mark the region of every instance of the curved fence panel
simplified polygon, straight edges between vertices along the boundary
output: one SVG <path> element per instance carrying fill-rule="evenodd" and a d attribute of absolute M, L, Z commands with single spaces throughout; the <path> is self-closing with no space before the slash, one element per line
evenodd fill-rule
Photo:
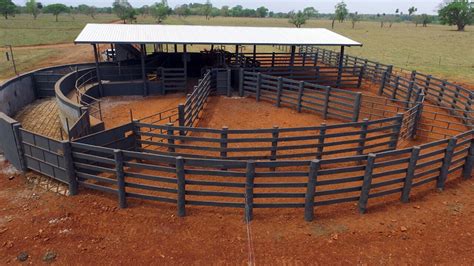
<path fill-rule="evenodd" d="M 169 125 L 154 125 L 142 123 L 135 123 L 136 130 L 135 134 L 139 136 L 138 141 L 140 150 L 146 152 L 196 158 L 208 158 L 212 159 L 223 158 L 234 160 L 273 160 L 307 158 L 316 158 L 340 156 L 357 155 L 392 149 L 396 148 L 402 125 L 402 116 L 371 121 L 366 120 L 352 123 L 299 128 L 275 128 L 248 130 L 230 129 L 226 128 L 220 129 L 181 127 Z M 179 132 L 187 132 L 186 136 Z"/>
<path fill-rule="evenodd" d="M 188 96 L 184 105 L 184 125 L 190 127 L 194 126 L 200 114 L 203 109 L 208 98 L 211 92 L 211 72 L 207 71 L 201 80 L 200 79 L 192 94 Z"/>
<path fill-rule="evenodd" d="M 256 100 L 264 99 L 273 102 L 274 100 L 277 106 L 286 105 L 295 108 L 300 112 L 304 109 L 316 112 L 322 114 L 324 118 L 330 117 L 347 121 L 357 121 L 359 113 L 361 94 L 340 89 L 336 89 L 302 81 L 299 81 L 253 72 L 244 71 L 242 77 L 241 96 L 245 93 L 255 96 Z"/>

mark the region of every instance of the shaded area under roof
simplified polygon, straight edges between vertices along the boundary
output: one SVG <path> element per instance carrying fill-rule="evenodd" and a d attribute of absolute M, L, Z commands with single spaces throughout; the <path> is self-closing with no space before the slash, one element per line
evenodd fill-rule
<path fill-rule="evenodd" d="M 362 46 L 362 44 L 324 28 L 295 28 L 273 27 L 248 27 L 226 26 L 206 26 L 172 25 L 108 24 L 87 24 L 80 34 L 79 34 L 74 43 L 115 43 L 138 44 L 211 44 L 234 45 L 307 45 L 330 46 Z"/>

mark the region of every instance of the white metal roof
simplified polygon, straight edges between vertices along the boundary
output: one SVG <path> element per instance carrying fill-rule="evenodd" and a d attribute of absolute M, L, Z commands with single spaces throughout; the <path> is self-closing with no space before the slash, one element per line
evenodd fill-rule
<path fill-rule="evenodd" d="M 75 43 L 127 43 L 142 44 L 149 43 L 172 44 L 225 44 L 229 45 L 233 44 L 262 45 L 307 45 L 330 46 L 361 46 L 361 44 L 348 38 L 323 28 L 250 27 L 222 26 L 201 26 L 179 25 L 152 25 L 130 24 L 87 24 L 75 41 Z"/>

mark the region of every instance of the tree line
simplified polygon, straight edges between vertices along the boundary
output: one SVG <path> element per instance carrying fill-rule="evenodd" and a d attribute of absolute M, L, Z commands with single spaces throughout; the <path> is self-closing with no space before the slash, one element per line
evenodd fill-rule
<path fill-rule="evenodd" d="M 394 23 L 408 21 L 424 27 L 431 23 L 436 23 L 452 25 L 456 25 L 459 31 L 465 30 L 465 26 L 474 23 L 474 3 L 469 0 L 445 0 L 439 5 L 438 15 L 417 14 L 417 8 L 413 6 L 404 12 L 399 9 L 390 14 L 383 13 L 375 14 L 361 14 L 349 11 L 344 1 L 337 3 L 334 8 L 334 13 L 328 14 L 319 13 L 314 7 L 307 7 L 301 10 L 286 12 L 273 12 L 264 6 L 254 9 L 246 8 L 241 5 L 216 7 L 208 0 L 203 3 L 192 3 L 179 5 L 173 8 L 169 6 L 167 0 L 163 0 L 152 5 L 145 5 L 138 8 L 134 7 L 126 0 L 115 0 L 112 6 L 100 8 L 83 4 L 76 6 L 67 6 L 60 3 L 45 5 L 35 0 L 27 0 L 25 6 L 17 6 L 10 0 L 0 0 L 0 13 L 6 19 L 19 13 L 29 13 L 36 19 L 40 13 L 46 13 L 53 14 L 58 22 L 58 16 L 63 13 L 74 14 L 84 14 L 94 18 L 97 13 L 113 13 L 124 22 L 135 22 L 139 15 L 153 17 L 157 23 L 162 23 L 168 16 L 173 15 L 181 17 L 194 16 L 203 16 L 208 20 L 216 16 L 227 17 L 285 18 L 296 27 L 302 27 L 310 19 L 331 19 L 333 29 L 336 22 L 343 23 L 350 19 L 353 29 L 359 21 L 379 21 L 381 27 L 391 27 Z"/>

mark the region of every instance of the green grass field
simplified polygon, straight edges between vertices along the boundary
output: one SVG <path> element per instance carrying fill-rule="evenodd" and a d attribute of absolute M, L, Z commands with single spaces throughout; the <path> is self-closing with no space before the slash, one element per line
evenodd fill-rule
<path fill-rule="evenodd" d="M 19 46 L 43 44 L 49 44 L 69 42 L 73 41 L 80 32 L 86 23 L 105 23 L 118 20 L 115 15 L 99 15 L 93 20 L 90 16 L 80 15 L 75 15 L 74 17 L 68 14 L 60 15 L 57 23 L 53 15 L 45 14 L 41 14 L 35 21 L 31 15 L 22 14 L 8 19 L 9 20 L 0 19 L 0 46 L 7 45 Z"/>
<path fill-rule="evenodd" d="M 474 26 L 467 27 L 466 32 L 456 32 L 454 27 L 435 25 L 430 25 L 426 28 L 417 27 L 413 24 L 401 23 L 396 23 L 390 28 L 380 28 L 380 24 L 375 22 L 359 22 L 353 30 L 349 21 L 341 24 L 337 22 L 334 31 L 349 37 L 364 44 L 364 47 L 354 47 L 346 50 L 349 54 L 367 58 L 410 70 L 416 69 L 421 72 L 428 73 L 453 80 L 457 80 L 469 83 L 474 83 Z M 20 15 L 15 18 L 7 20 L 0 19 L 0 44 L 27 45 L 60 43 L 73 41 L 86 22 L 108 22 L 118 20 L 112 15 L 99 15 L 94 21 L 89 17 L 77 15 L 74 21 L 70 15 L 60 16 L 60 22 L 56 23 L 53 17 L 48 15 L 41 15 L 36 22 L 30 16 Z M 259 18 L 230 18 L 218 17 L 207 20 L 202 17 L 194 17 L 180 18 L 172 16 L 165 20 L 165 24 L 208 25 L 274 26 L 291 27 L 287 19 Z M 23 50 L 17 61 L 21 64 L 34 65 L 37 60 L 43 60 L 50 51 L 43 51 L 29 60 L 28 55 Z M 304 27 L 318 27 L 331 28 L 331 22 L 326 20 L 310 20 Z M 138 17 L 138 23 L 154 23 L 153 19 L 149 17 Z M 5 68 L 0 65 L 0 77 Z M 4 58 L 0 58 L 0 63 L 3 63 Z"/>

